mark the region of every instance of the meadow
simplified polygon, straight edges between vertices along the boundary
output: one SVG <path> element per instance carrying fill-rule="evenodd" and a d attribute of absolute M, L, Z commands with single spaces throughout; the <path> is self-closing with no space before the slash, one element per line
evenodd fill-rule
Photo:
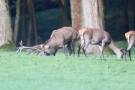
<path fill-rule="evenodd" d="M 123 60 L 119 60 L 115 54 L 109 55 L 105 55 L 104 58 L 100 59 L 98 55 L 92 55 L 90 53 L 86 59 L 82 53 L 78 58 L 76 53 L 75 56 L 64 57 L 66 56 L 62 52 L 58 52 L 55 56 L 36 56 L 36 54 L 33 54 L 27 55 L 27 52 L 22 52 L 17 54 L 15 51 L 1 51 L 0 54 L 0 86 L 1 90 L 135 90 L 135 86 L 134 88 L 135 82 L 135 56 L 133 52 L 132 55 L 132 60 L 134 61 L 126 60 L 128 61 Z"/>

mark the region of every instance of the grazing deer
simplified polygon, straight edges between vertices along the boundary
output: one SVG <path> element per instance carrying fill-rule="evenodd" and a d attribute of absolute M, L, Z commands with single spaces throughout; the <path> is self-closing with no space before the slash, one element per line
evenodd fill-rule
<path fill-rule="evenodd" d="M 67 56 L 67 53 L 66 46 L 68 50 L 70 55 L 73 53 L 74 55 L 75 51 L 75 48 L 74 50 L 76 41 L 78 35 L 77 31 L 71 27 L 63 27 L 59 29 L 53 31 L 49 40 L 45 42 L 43 46 L 42 47 L 44 51 L 45 54 L 48 55 L 55 55 L 58 49 L 63 48 L 63 50 L 66 56 Z"/>
<path fill-rule="evenodd" d="M 135 46 L 135 31 L 132 30 L 130 31 L 126 33 L 125 32 L 125 37 L 128 43 L 128 47 L 126 49 L 126 55 L 127 53 L 128 52 L 130 58 L 130 62 L 132 60 L 131 57 L 131 53 L 130 48 L 131 50 L 132 46 Z M 126 56 L 125 54 L 125 58 L 126 60 Z"/>
<path fill-rule="evenodd" d="M 66 46 L 67 48 L 70 56 L 72 53 L 75 54 L 75 45 L 78 34 L 76 30 L 71 27 L 63 27 L 59 29 L 53 31 L 51 35 L 49 40 L 48 40 L 43 44 L 38 45 L 38 48 L 34 47 L 29 47 L 23 46 L 22 41 L 20 43 L 19 41 L 20 47 L 19 46 L 17 52 L 21 52 L 23 48 L 24 49 L 30 49 L 31 53 L 30 51 L 31 54 L 32 52 L 33 51 L 41 55 L 43 54 L 48 56 L 52 55 L 56 56 L 55 55 L 58 49 L 63 48 L 63 50 L 66 56 L 67 56 L 67 53 Z"/>
<path fill-rule="evenodd" d="M 112 39 L 109 33 L 103 30 L 101 30 L 90 28 L 83 28 L 85 29 L 81 29 L 81 32 L 79 29 L 79 33 L 81 40 L 81 41 L 78 47 L 78 55 L 79 57 L 80 49 L 84 50 L 83 51 L 85 56 L 87 57 L 86 52 L 86 50 L 89 44 L 94 45 L 99 45 L 101 47 L 100 50 L 101 48 L 100 57 L 103 55 L 103 49 L 105 46 L 109 46 L 117 55 L 118 59 L 123 59 L 123 54 L 122 49 L 118 48 Z"/>

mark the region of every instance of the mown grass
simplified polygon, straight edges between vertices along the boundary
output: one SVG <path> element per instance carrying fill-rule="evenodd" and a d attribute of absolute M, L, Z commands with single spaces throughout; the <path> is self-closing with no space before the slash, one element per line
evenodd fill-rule
<path fill-rule="evenodd" d="M 133 61 L 118 60 L 116 56 L 117 55 L 105 55 L 104 58 L 100 59 L 98 55 L 90 55 L 90 53 L 88 58 L 85 58 L 83 54 L 78 58 L 77 55 L 73 56 L 67 57 L 62 53 L 58 52 L 54 58 L 54 56 L 50 57 L 44 56 L 36 56 L 35 54 L 27 55 L 27 53 L 26 52 L 18 53 L 11 51 L 13 52 L 0 52 L 0 86 L 1 90 L 135 90 L 134 83 L 135 85 L 135 57 L 133 54 L 132 57 Z"/>

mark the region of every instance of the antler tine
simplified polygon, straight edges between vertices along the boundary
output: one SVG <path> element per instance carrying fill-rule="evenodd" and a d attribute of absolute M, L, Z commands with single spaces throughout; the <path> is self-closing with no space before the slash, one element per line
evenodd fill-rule
<path fill-rule="evenodd" d="M 23 45 L 23 44 L 22 40 L 18 43 L 20 44 L 20 48 L 19 46 L 17 52 L 16 50 L 17 53 L 22 51 L 23 47 L 22 49 Z"/>
<path fill-rule="evenodd" d="M 22 51 L 23 47 L 22 49 L 23 46 L 20 47 L 19 46 L 17 52 L 16 50 L 17 53 Z"/>
<path fill-rule="evenodd" d="M 20 46 L 23 46 L 23 44 L 22 40 L 19 42 Z"/>
<path fill-rule="evenodd" d="M 26 54 L 28 55 L 32 53 L 32 50 L 28 52 L 30 53 Z"/>
<path fill-rule="evenodd" d="M 20 51 L 19 46 L 16 52 L 18 53 Z"/>
<path fill-rule="evenodd" d="M 41 56 L 45 53 L 43 51 L 36 54 Z"/>

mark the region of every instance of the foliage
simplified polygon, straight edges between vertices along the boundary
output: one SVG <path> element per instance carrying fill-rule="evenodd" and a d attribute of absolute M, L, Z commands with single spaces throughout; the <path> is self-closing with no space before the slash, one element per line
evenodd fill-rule
<path fill-rule="evenodd" d="M 40 11 L 36 13 L 37 20 L 38 32 L 39 36 L 41 37 L 43 41 L 47 41 L 45 40 L 49 39 L 50 36 L 53 30 L 57 29 L 62 27 L 62 22 L 61 24 L 62 20 L 61 16 L 62 18 L 61 9 L 57 8 L 58 9 L 53 9 L 47 10 L 43 12 L 42 10 L 42 12 Z M 52 16 L 53 15 L 55 16 Z"/>
<path fill-rule="evenodd" d="M 124 24 L 125 22 L 123 6 L 124 8 L 123 3 L 124 0 L 104 0 L 104 13 L 105 27 L 106 31 L 108 31 L 111 35 L 114 40 L 125 40 L 125 35 L 124 37 L 125 32 L 123 31 L 128 31 L 134 29 L 134 23 L 133 25 L 134 20 L 134 16 L 133 13 L 134 15 L 134 11 L 133 9 L 134 3 L 132 1 L 134 0 L 127 0 L 128 3 L 129 1 L 128 9 L 129 25 L 129 29 L 127 30 L 125 30 Z"/>
<path fill-rule="evenodd" d="M 61 16 L 62 18 L 61 9 L 57 8 L 56 9 L 52 9 L 44 11 L 38 11 L 36 12 L 37 28 L 38 32 L 37 30 L 38 36 L 42 39 L 43 43 L 42 41 L 43 44 L 47 39 L 49 39 L 50 36 L 53 30 L 57 29 L 62 27 L 62 23 L 61 23 L 62 21 Z M 12 28 L 14 28 L 15 17 L 13 17 L 11 18 L 12 24 Z M 22 18 L 21 17 L 19 30 L 22 31 L 25 31 L 21 29 L 23 28 L 21 27 L 22 23 L 21 22 Z M 29 23 L 28 21 L 28 17 L 27 17 L 26 21 L 26 25 L 28 28 L 28 23 Z M 19 35 L 18 40 L 22 40 L 21 35 Z"/>
<path fill-rule="evenodd" d="M 113 54 L 114 52 L 108 47 L 104 47 L 104 50 L 105 54 Z"/>
<path fill-rule="evenodd" d="M 0 51 L 11 51 L 15 50 L 16 46 L 14 42 L 13 41 L 9 41 L 7 44 L 3 45 L 0 47 Z"/>
<path fill-rule="evenodd" d="M 35 7 L 41 5 L 45 7 L 40 8 L 39 6 L 37 10 L 36 8 L 37 25 L 39 38 L 40 36 L 43 41 L 43 42 L 47 40 L 49 37 L 51 33 L 54 29 L 58 29 L 58 28 L 62 27 L 62 14 L 61 10 L 58 6 L 57 3 L 53 4 L 54 5 L 48 4 L 47 5 L 50 5 L 49 8 L 45 9 L 41 9 L 46 7 L 46 4 L 44 5 L 44 3 L 35 3 Z M 125 40 L 123 29 L 124 30 L 123 24 L 124 25 L 123 8 L 123 0 L 104 0 L 104 14 L 105 26 L 105 30 L 110 33 L 110 34 L 114 40 Z M 133 24 L 134 26 L 133 22 L 134 18 L 133 13 L 133 5 L 135 4 L 132 4 L 131 0 L 129 0 L 129 7 L 128 11 L 129 17 L 129 30 L 133 29 Z M 11 7 L 14 6 L 15 2 L 15 0 L 11 0 L 13 1 L 11 2 L 10 0 L 10 5 Z M 14 28 L 14 16 L 12 16 L 12 28 Z M 15 11 L 15 7 L 14 10 L 11 10 L 10 8 L 11 13 Z M 20 30 L 22 29 L 21 25 L 22 25 L 20 22 Z M 53 6 L 57 5 L 57 7 L 53 7 Z M 19 40 L 21 40 L 21 37 L 19 37 Z M 51 6 L 52 7 L 54 8 L 52 10 Z M 26 25 L 28 25 L 28 21 L 27 23 Z M 14 3 L 12 2 L 14 1 Z M 27 19 L 28 20 L 28 16 Z"/>

